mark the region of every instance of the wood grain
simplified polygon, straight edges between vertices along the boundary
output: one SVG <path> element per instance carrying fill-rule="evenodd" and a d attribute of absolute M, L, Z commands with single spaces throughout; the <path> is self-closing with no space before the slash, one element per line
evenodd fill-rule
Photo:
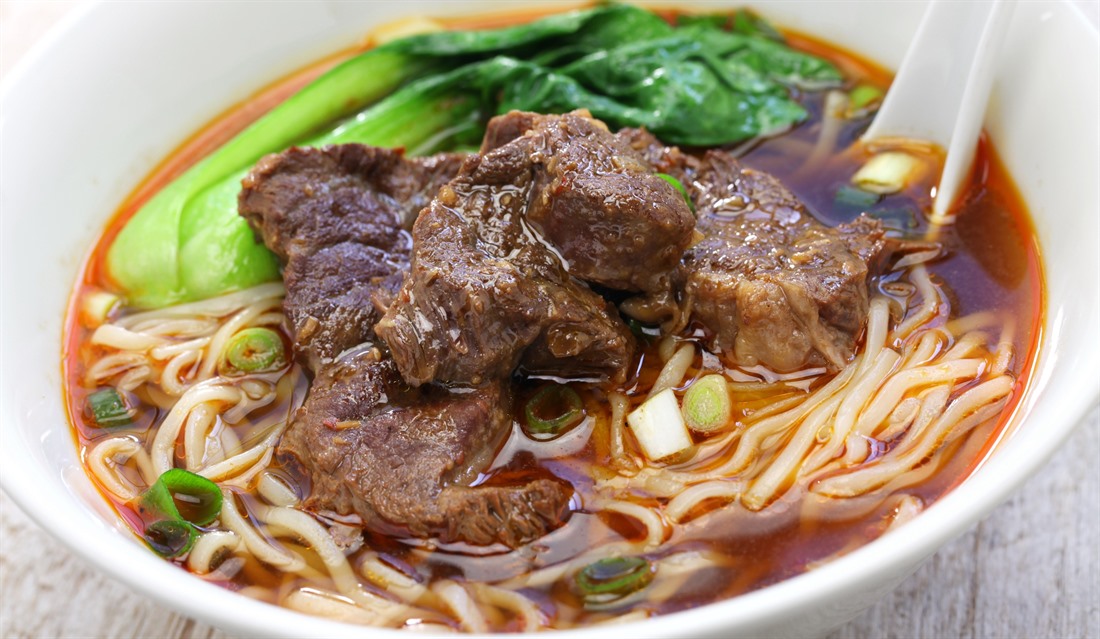
<path fill-rule="evenodd" d="M 1048 465 L 987 519 L 944 548 L 899 587 L 863 615 L 829 635 L 829 639 L 847 639 L 1019 637 L 1026 638 L 1100 637 L 1100 410 L 1094 410 Z M 93 637 L 179 639 L 226 639 L 221 631 L 169 611 L 96 572 L 31 522 L 5 494 L 0 493 L 0 638 Z M 5 74 L 47 27 L 72 9 L 76 2 L 20 2 L 0 1 L 0 74 Z M 1097 2 L 1081 2 L 1082 9 L 1095 21 Z"/>

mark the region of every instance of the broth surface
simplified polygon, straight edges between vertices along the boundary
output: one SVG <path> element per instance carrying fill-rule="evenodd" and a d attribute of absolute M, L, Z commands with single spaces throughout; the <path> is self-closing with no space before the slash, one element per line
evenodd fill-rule
<path fill-rule="evenodd" d="M 937 150 L 905 146 L 932 168 L 906 191 L 883 198 L 867 212 L 884 220 L 893 235 L 937 239 L 947 247 L 947 255 L 928 265 L 930 274 L 945 289 L 952 319 L 990 310 L 1015 318 L 1013 373 L 1017 382 L 1014 395 L 1000 415 L 947 445 L 946 451 L 921 468 L 928 476 L 902 491 L 926 508 L 968 475 L 994 444 L 1026 386 L 1035 355 L 1042 310 L 1040 259 L 1025 207 L 989 140 L 982 138 L 973 173 L 954 226 L 930 227 L 925 216 L 943 159 Z M 758 512 L 736 502 L 690 514 L 649 557 L 700 556 L 709 563 L 689 578 L 664 580 L 664 596 L 604 610 L 588 609 L 561 579 L 519 588 L 556 626 L 604 621 L 636 607 L 650 614 L 677 611 L 738 595 L 781 581 L 868 543 L 886 531 L 901 508 L 902 492 L 819 504 L 800 490 L 790 490 Z M 528 546 L 512 552 L 366 534 L 366 542 L 352 559 L 374 552 L 381 563 L 424 582 L 443 579 L 495 583 L 523 578 L 532 572 L 578 556 L 598 545 L 639 542 L 647 532 L 630 516 L 583 510 L 574 512 L 568 525 Z M 106 248 L 124 223 L 156 189 L 347 53 L 314 65 L 261 92 L 254 100 L 232 109 L 186 143 L 152 173 L 121 207 L 85 261 L 66 319 L 64 372 L 67 383 L 66 403 L 82 455 L 111 434 L 87 425 L 82 406 L 90 390 L 84 380 L 89 364 L 99 353 L 77 311 L 87 294 L 112 288 L 104 267 Z M 824 91 L 801 96 L 812 117 L 791 131 L 737 150 L 742 164 L 775 175 L 821 220 L 831 226 L 852 220 L 861 210 L 835 202 L 835 193 L 871 155 L 856 143 L 872 116 L 845 121 L 830 157 L 809 171 L 803 165 L 821 133 Z M 606 434 L 611 418 L 607 387 L 574 382 L 584 401 L 586 420 L 564 435 L 545 443 L 523 435 L 521 407 L 540 385 L 539 379 L 521 382 L 513 431 L 477 484 L 523 475 L 541 467 L 572 483 L 582 503 L 599 501 L 595 483 L 613 475 Z M 235 575 L 203 577 L 252 596 L 276 603 L 289 591 L 308 582 L 248 556 Z M 830 59 L 846 73 L 848 87 L 867 83 L 885 90 L 890 78 L 882 68 L 802 34 L 788 34 L 791 45 Z M 251 415 L 244 426 L 217 424 L 243 442 L 258 435 L 249 428 L 266 419 L 288 419 L 308 389 L 304 374 L 271 378 L 281 388 L 278 401 Z M 637 407 L 662 365 L 657 339 L 649 341 L 633 378 L 625 386 Z M 141 410 L 131 436 L 148 444 L 166 413 L 146 403 Z M 309 494 L 308 482 L 294 466 L 276 458 L 271 469 L 302 498 Z M 738 424 L 785 394 L 739 395 Z M 785 375 L 796 386 L 819 389 L 831 378 L 817 370 Z M 104 492 L 121 516 L 139 531 L 143 521 L 133 505 Z M 499 613 L 489 619 L 494 631 L 523 630 L 522 619 Z M 319 568 L 323 567 L 316 553 L 304 544 L 278 540 Z M 713 366 L 699 354 L 684 379 L 690 381 Z M 256 495 L 234 488 L 246 513 L 259 506 Z M 743 381 L 769 381 L 757 370 L 731 371 Z M 631 498 L 638 503 L 657 503 L 663 499 L 635 489 Z M 442 617 L 425 622 L 451 623 Z M 893 280 L 885 275 L 876 286 Z"/>

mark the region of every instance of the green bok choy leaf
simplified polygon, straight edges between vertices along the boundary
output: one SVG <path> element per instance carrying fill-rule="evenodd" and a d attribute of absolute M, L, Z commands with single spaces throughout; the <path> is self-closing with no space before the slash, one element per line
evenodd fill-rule
<path fill-rule="evenodd" d="M 789 127 L 807 117 L 804 109 L 789 96 L 788 85 L 812 88 L 838 83 L 840 75 L 831 64 L 769 39 L 774 31 L 753 27 L 763 35 L 724 30 L 721 20 L 695 20 L 677 29 L 649 11 L 625 5 L 613 4 L 548 17 L 525 25 L 482 31 L 428 33 L 400 39 L 359 55 L 333 68 L 161 190 L 131 218 L 108 251 L 107 271 L 134 307 L 158 307 L 212 296 L 279 278 L 278 264 L 235 211 L 240 180 L 261 156 L 295 145 L 319 145 L 354 142 L 379 146 L 402 146 L 412 154 L 477 147 L 489 116 L 513 109 L 557 113 L 585 107 L 612 127 L 645 127 L 667 143 L 703 146 L 729 144 Z"/>

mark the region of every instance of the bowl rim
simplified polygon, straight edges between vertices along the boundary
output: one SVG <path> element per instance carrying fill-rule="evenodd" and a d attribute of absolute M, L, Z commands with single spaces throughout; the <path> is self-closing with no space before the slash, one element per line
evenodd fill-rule
<path fill-rule="evenodd" d="M 1020 472 L 1008 480 L 976 468 L 969 477 L 921 513 L 921 526 L 905 526 L 889 534 L 895 552 L 881 553 L 879 539 L 817 569 L 790 578 L 766 588 L 703 606 L 713 614 L 700 615 L 698 610 L 677 612 L 623 625 L 618 630 L 682 636 L 686 615 L 695 617 L 689 626 L 696 632 L 716 632 L 741 623 L 746 629 L 823 598 L 828 592 L 879 579 L 900 563 L 914 564 L 969 527 L 1004 500 L 1054 453 L 1100 399 L 1100 385 L 1092 393 L 1062 408 L 1064 418 L 1046 427 L 1051 435 L 1000 463 L 1013 463 Z M 133 542 L 125 562 L 88 549 L 89 530 L 77 529 L 61 512 L 50 508 L 51 498 L 73 497 L 53 487 L 44 496 L 34 482 L 37 471 L 28 459 L 11 456 L 6 445 L 0 447 L 0 486 L 27 515 L 76 554 L 129 588 L 180 612 L 240 632 L 287 636 L 304 627 L 327 636 L 388 635 L 399 631 L 352 625 L 305 615 L 227 592 L 221 587 L 206 583 L 156 557 Z M 19 61 L 0 85 L 0 104 L 4 104 L 32 72 L 45 52 L 109 3 L 98 0 L 73 9 Z M 1038 356 L 1033 365 L 1032 377 L 1047 363 L 1050 356 L 1049 330 L 1054 314 L 1047 299 Z M 1017 426 L 1038 392 L 1032 378 L 1011 422 Z M 1088 28 L 1095 49 L 1100 34 L 1077 5 L 1062 1 Z M 120 536 L 106 529 L 90 531 L 95 541 L 118 547 Z M 596 627 L 558 632 L 581 637 L 606 633 L 606 629 Z M 977 506 L 972 516 L 962 521 L 954 513 L 963 505 Z M 210 599 L 223 599 L 228 605 L 206 606 Z M 1083 372 L 1096 374 L 1100 365 Z M 147 589 L 150 582 L 158 584 L 153 590 Z"/>

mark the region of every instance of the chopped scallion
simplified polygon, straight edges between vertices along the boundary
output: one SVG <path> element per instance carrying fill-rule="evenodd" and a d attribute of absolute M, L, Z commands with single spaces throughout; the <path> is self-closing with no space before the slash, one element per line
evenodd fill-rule
<path fill-rule="evenodd" d="M 134 412 L 127 404 L 126 400 L 117 389 L 109 387 L 93 392 L 86 397 L 84 415 L 97 427 L 105 428 L 125 426 L 131 424 Z"/>
<path fill-rule="evenodd" d="M 550 384 L 539 390 L 525 405 L 525 419 L 528 431 L 534 435 L 549 436 L 558 435 L 581 421 L 584 416 L 583 403 L 578 393 L 568 386 L 560 384 Z"/>
<path fill-rule="evenodd" d="M 688 206 L 692 213 L 695 213 L 696 209 L 694 204 L 689 195 L 688 191 L 681 181 L 671 175 L 664 173 L 656 173 L 655 176 L 667 182 L 675 188 L 681 195 Z"/>
<path fill-rule="evenodd" d="M 223 367 L 242 373 L 264 372 L 282 367 L 285 363 L 285 348 L 281 337 L 273 330 L 260 327 L 254 327 L 239 331 L 231 338 L 226 350 Z"/>
<path fill-rule="evenodd" d="M 854 112 L 861 111 L 878 102 L 884 97 L 884 92 L 880 89 L 871 85 L 861 84 L 854 88 L 849 95 L 849 108 Z"/>
<path fill-rule="evenodd" d="M 81 306 L 81 320 L 90 328 L 95 328 L 106 322 L 111 312 L 118 306 L 120 299 L 117 295 L 104 291 L 94 291 L 89 293 L 83 298 Z"/>
<path fill-rule="evenodd" d="M 182 555 L 190 550 L 197 536 L 195 529 L 188 522 L 177 520 L 159 520 L 146 525 L 144 533 L 144 538 L 148 545 L 158 554 L 167 558 L 173 558 Z"/>
<path fill-rule="evenodd" d="M 162 474 L 157 480 L 140 498 L 140 507 L 144 515 L 188 522 L 197 525 L 206 525 L 215 520 L 220 513 L 223 499 L 221 491 L 215 483 L 199 475 L 183 469 L 173 468 Z"/>
<path fill-rule="evenodd" d="M 837 204 L 852 207 L 864 211 L 876 205 L 882 198 L 881 194 L 874 193 L 848 185 L 841 185 L 836 192 L 835 201 Z"/>
<path fill-rule="evenodd" d="M 575 579 L 577 590 L 587 603 L 603 604 L 625 596 L 642 589 L 652 581 L 655 574 L 655 566 L 643 557 L 614 557 L 599 560 L 586 566 L 576 574 Z"/>
<path fill-rule="evenodd" d="M 889 208 L 887 209 L 871 211 L 869 215 L 883 221 L 885 227 L 905 231 L 918 228 L 917 214 L 914 209 L 900 208 Z"/>
<path fill-rule="evenodd" d="M 644 340 L 655 339 L 660 337 L 660 327 L 648 325 L 634 318 L 627 318 L 626 321 L 628 327 L 635 336 Z"/>
<path fill-rule="evenodd" d="M 852 182 L 861 189 L 873 193 L 885 195 L 902 191 L 920 168 L 920 161 L 915 157 L 906 153 L 895 151 L 890 151 L 877 154 L 861 167 L 852 178 Z"/>
<path fill-rule="evenodd" d="M 732 415 L 732 405 L 729 394 L 727 382 L 721 374 L 709 374 L 695 381 L 688 389 L 683 398 L 682 410 L 686 425 L 692 430 L 703 433 L 714 432 L 728 424 Z"/>
<path fill-rule="evenodd" d="M 654 462 L 686 451 L 693 446 L 693 442 L 685 424 L 676 396 L 671 388 L 667 388 L 648 399 L 627 416 L 627 422 L 647 458 Z"/>

